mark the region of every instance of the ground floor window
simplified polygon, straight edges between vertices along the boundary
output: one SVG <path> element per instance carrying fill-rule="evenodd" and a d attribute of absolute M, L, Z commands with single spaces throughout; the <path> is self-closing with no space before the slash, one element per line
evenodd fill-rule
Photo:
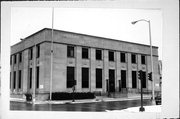
<path fill-rule="evenodd" d="M 82 88 L 89 88 L 89 68 L 82 68 Z"/>
<path fill-rule="evenodd" d="M 13 89 L 16 89 L 16 71 L 14 71 L 14 73 L 13 78 L 14 76 L 13 85 Z"/>
<path fill-rule="evenodd" d="M 39 67 L 40 66 L 36 67 L 36 88 L 39 88 Z"/>
<path fill-rule="evenodd" d="M 18 73 L 19 77 L 18 75 L 19 79 L 18 84 L 18 88 L 21 89 L 21 76 L 22 78 L 21 74 L 21 70 L 19 70 L 19 75 Z"/>
<path fill-rule="evenodd" d="M 96 88 L 102 88 L 102 69 L 96 69 Z"/>
<path fill-rule="evenodd" d="M 137 88 L 137 76 L 136 71 L 132 71 L 132 88 Z"/>
<path fill-rule="evenodd" d="M 119 86 L 119 92 L 121 92 L 121 88 L 122 84 L 121 85 L 121 80 L 118 80 Z"/>
<path fill-rule="evenodd" d="M 32 68 L 30 68 L 29 71 L 29 87 L 31 90 L 32 86 Z"/>
<path fill-rule="evenodd" d="M 142 73 L 143 85 L 142 83 L 143 88 L 146 88 L 146 72 L 143 71 Z"/>
<path fill-rule="evenodd" d="M 109 69 L 109 92 L 115 92 L 115 70 L 113 69 Z"/>
<path fill-rule="evenodd" d="M 74 71 L 74 67 L 67 67 L 67 84 L 66 82 L 67 86 L 66 84 L 67 88 L 72 88 L 73 84 L 74 79 L 75 81 L 75 77 L 74 73 L 75 75 Z"/>
<path fill-rule="evenodd" d="M 11 90 L 11 85 L 12 81 L 11 76 L 11 71 L 10 74 L 10 88 Z"/>
<path fill-rule="evenodd" d="M 121 82 L 122 86 L 120 87 L 125 88 L 126 88 L 126 70 L 121 70 Z"/>

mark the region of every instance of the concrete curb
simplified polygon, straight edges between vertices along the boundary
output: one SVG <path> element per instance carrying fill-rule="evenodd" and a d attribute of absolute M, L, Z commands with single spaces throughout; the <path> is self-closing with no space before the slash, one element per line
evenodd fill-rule
<path fill-rule="evenodd" d="M 56 101 L 42 101 L 28 102 L 24 99 L 15 98 L 11 98 L 10 101 L 15 102 L 24 102 L 32 104 L 74 104 L 89 103 L 100 102 L 104 102 L 119 101 L 134 100 L 139 100 L 140 98 L 141 97 L 137 97 L 121 98 L 101 98 L 103 97 L 99 98 L 101 97 L 94 99 L 77 100 L 74 101 L 76 102 L 72 102 L 72 100 L 68 100 Z M 144 97 L 142 98 L 144 99 L 150 99 L 150 97 L 148 96 Z"/>

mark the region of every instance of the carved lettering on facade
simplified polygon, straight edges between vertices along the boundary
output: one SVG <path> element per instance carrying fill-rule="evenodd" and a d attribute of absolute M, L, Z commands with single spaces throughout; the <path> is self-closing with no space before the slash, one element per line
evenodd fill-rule
<path fill-rule="evenodd" d="M 73 61 L 69 61 L 69 64 L 73 64 Z"/>
<path fill-rule="evenodd" d="M 132 66 L 132 69 L 136 69 L 136 66 Z"/>
<path fill-rule="evenodd" d="M 87 65 L 87 62 L 83 62 L 83 65 Z"/>
<path fill-rule="evenodd" d="M 120 67 L 123 69 L 125 69 L 125 66 L 123 65 Z"/>

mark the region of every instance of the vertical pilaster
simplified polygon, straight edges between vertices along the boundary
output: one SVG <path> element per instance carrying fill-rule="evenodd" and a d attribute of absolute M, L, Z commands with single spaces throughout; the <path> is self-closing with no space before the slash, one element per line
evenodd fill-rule
<path fill-rule="evenodd" d="M 28 62 L 29 62 L 28 55 L 28 49 L 24 51 L 23 64 L 24 62 L 23 69 L 23 73 L 22 71 L 23 75 L 23 78 L 22 76 L 23 81 L 23 85 L 22 88 L 24 93 L 26 93 L 28 88 L 28 79 L 29 71 L 28 73 L 29 69 Z"/>
<path fill-rule="evenodd" d="M 21 79 L 21 83 L 20 81 L 21 85 L 20 83 L 21 87 L 22 88 L 19 88 L 19 92 L 22 93 L 23 84 L 22 86 L 23 82 L 23 77 L 22 79 L 23 73 L 23 61 L 24 63 L 23 58 L 23 50 L 21 53 L 21 60 L 20 64 L 19 69 L 21 72 L 21 77 L 20 75 Z M 18 87 L 19 87 L 19 83 L 18 82 Z M 20 56 L 20 55 L 19 54 L 19 56 Z"/>
<path fill-rule="evenodd" d="M 153 69 L 154 77 L 153 75 L 154 81 L 155 88 L 154 86 L 155 91 L 159 91 L 158 90 L 160 91 L 160 76 L 158 72 L 159 72 L 158 69 L 158 57 L 153 56 Z"/>
<path fill-rule="evenodd" d="M 17 74 L 18 76 L 17 72 L 18 73 L 16 68 L 15 73 L 16 71 L 16 75 L 15 78 L 16 76 L 15 85 L 15 92 L 17 92 L 17 79 L 18 81 L 17 77 L 18 79 Z"/>
<path fill-rule="evenodd" d="M 141 55 L 139 53 L 137 56 L 137 89 L 140 90 L 141 86 L 141 82 L 138 77 L 138 70 L 139 72 L 142 68 L 141 67 Z"/>
<path fill-rule="evenodd" d="M 39 64 L 39 93 L 42 89 L 43 91 L 44 85 L 43 81 L 44 83 L 43 79 L 44 81 L 45 76 L 44 78 L 44 71 L 43 68 L 44 70 L 44 65 L 41 65 L 45 62 L 44 58 L 45 59 L 44 51 L 45 52 L 43 47 L 45 46 L 42 44 L 40 46 L 40 51 Z"/>
<path fill-rule="evenodd" d="M 150 56 L 146 56 L 146 68 L 147 66 L 146 70 L 147 68 L 147 73 L 151 72 L 151 60 Z M 152 82 L 148 80 L 147 79 L 148 85 L 147 86 L 148 90 L 152 90 Z"/>
<path fill-rule="evenodd" d="M 32 91 L 34 95 L 35 96 L 35 94 L 34 94 L 36 89 L 36 46 L 37 45 L 33 46 L 33 60 L 32 58 L 33 62 L 32 75 L 32 90 L 34 91 Z M 35 97 L 34 97 L 34 98 L 35 98 Z"/>
<path fill-rule="evenodd" d="M 108 50 L 104 50 L 103 55 L 103 64 L 104 62 L 103 70 L 104 74 L 102 75 L 104 76 L 103 79 L 103 92 L 106 92 L 107 90 L 106 86 L 107 88 L 106 82 L 107 78 L 109 81 L 109 70 L 108 57 Z"/>
<path fill-rule="evenodd" d="M 16 54 L 16 61 L 15 70 L 14 71 L 16 72 L 16 76 L 15 89 L 16 94 L 18 91 L 18 73 L 19 65 L 18 58 L 18 54 Z"/>
<path fill-rule="evenodd" d="M 126 79 L 127 83 L 127 88 L 132 88 L 132 79 L 131 81 L 132 77 L 132 68 L 131 57 L 131 53 L 127 53 L 128 57 L 127 55 L 128 59 L 127 57 L 128 62 L 126 63 L 128 63 L 127 68 L 127 81 Z"/>
<path fill-rule="evenodd" d="M 75 62 L 76 66 L 76 77 L 75 78 L 77 83 L 76 87 L 76 91 L 79 91 L 80 92 L 82 88 L 80 87 L 82 87 L 82 83 L 81 72 L 81 66 L 82 58 L 81 53 L 82 55 L 81 51 L 81 47 L 77 46 L 76 49 L 76 64 Z"/>
<path fill-rule="evenodd" d="M 95 76 L 95 69 L 96 71 L 95 66 L 95 49 L 94 48 L 90 48 L 90 74 L 91 72 L 90 77 L 90 84 L 91 88 L 90 86 L 91 91 L 95 91 L 96 87 L 96 83 L 95 79 L 96 81 Z"/>
<path fill-rule="evenodd" d="M 16 92 L 18 92 L 18 88 L 19 89 L 18 87 L 19 77 L 19 68 L 17 68 L 16 73 Z"/>
<path fill-rule="evenodd" d="M 14 76 L 14 55 L 12 55 L 12 59 L 11 72 L 11 84 L 10 82 L 11 88 L 11 92 L 13 92 L 13 88 Z"/>
<path fill-rule="evenodd" d="M 120 75 L 120 52 L 116 52 L 116 81 L 115 79 L 116 85 L 115 89 L 118 93 L 119 89 L 119 80 L 121 80 Z"/>
<path fill-rule="evenodd" d="M 19 53 L 15 55 L 17 55 L 17 63 L 16 61 L 17 65 L 17 69 L 16 73 L 17 77 L 16 82 L 16 89 L 18 93 L 19 91 L 19 84 L 18 86 L 19 82 L 19 72 L 20 68 L 19 57 L 20 59 Z"/>

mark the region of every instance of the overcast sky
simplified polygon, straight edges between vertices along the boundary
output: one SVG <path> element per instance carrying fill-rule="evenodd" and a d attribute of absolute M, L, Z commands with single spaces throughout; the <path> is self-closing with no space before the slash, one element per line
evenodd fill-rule
<path fill-rule="evenodd" d="M 148 22 L 139 22 L 133 26 L 131 23 L 132 21 L 142 19 L 151 20 L 151 28 L 152 44 L 159 47 L 159 59 L 162 59 L 162 14 L 161 10 L 154 10 L 122 9 L 118 9 L 96 8 L 54 8 L 54 29 L 56 29 L 68 31 L 85 34 L 103 37 L 132 42 L 138 43 L 145 44 L 149 45 L 149 39 Z M 44 28 L 52 28 L 52 8 L 45 8 L 19 7 L 15 7 L 11 9 L 11 45 L 12 45 L 20 41 L 20 38 L 24 38 Z"/>

